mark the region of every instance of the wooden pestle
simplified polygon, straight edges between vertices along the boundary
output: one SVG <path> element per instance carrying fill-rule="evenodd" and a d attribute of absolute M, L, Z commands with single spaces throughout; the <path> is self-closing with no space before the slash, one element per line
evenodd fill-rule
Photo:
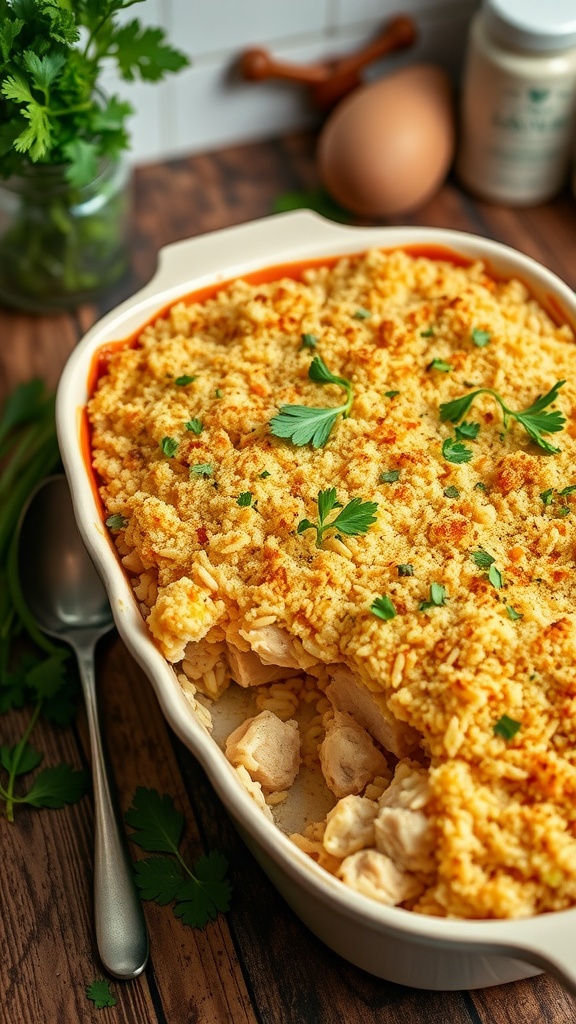
<path fill-rule="evenodd" d="M 361 71 L 370 63 L 388 53 L 412 46 L 417 36 L 415 22 L 407 16 L 400 15 L 391 19 L 377 38 L 353 55 L 308 65 L 295 65 L 275 60 L 268 50 L 261 48 L 252 48 L 244 52 L 239 61 L 239 71 L 245 79 L 255 81 L 276 78 L 297 82 L 310 86 L 310 94 L 316 105 L 324 110 L 330 109 L 345 95 L 361 84 Z"/>

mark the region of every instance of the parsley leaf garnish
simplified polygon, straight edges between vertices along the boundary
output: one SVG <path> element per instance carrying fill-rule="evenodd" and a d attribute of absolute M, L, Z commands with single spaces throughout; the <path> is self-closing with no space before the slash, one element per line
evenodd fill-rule
<path fill-rule="evenodd" d="M 240 493 L 237 499 L 237 504 L 241 507 L 247 507 L 251 506 L 253 496 L 251 492 L 248 491 Z"/>
<path fill-rule="evenodd" d="M 126 823 L 135 830 L 130 837 L 133 842 L 148 852 L 167 854 L 172 856 L 157 856 L 137 861 L 135 865 L 137 886 L 143 899 L 152 900 L 162 905 L 173 903 L 174 914 L 190 927 L 202 928 L 219 913 L 229 910 L 231 887 L 226 875 L 228 865 L 223 855 L 214 851 L 199 858 L 190 868 L 179 852 L 184 826 L 184 817 L 174 806 L 172 799 L 166 795 L 161 795 L 154 789 L 137 787 L 131 806 L 125 816 Z"/>
<path fill-rule="evenodd" d="M 388 471 L 383 471 L 379 476 L 379 482 L 384 483 L 391 483 L 395 482 L 399 479 L 400 475 L 400 470 L 392 470 Z"/>
<path fill-rule="evenodd" d="M 117 1001 L 110 988 L 109 981 L 102 979 L 97 979 L 86 987 L 86 996 L 94 1005 L 96 1009 L 100 1009 L 117 1005 Z"/>
<path fill-rule="evenodd" d="M 420 336 L 423 337 L 430 337 L 434 336 L 434 329 L 431 327 L 427 328 L 427 329 L 420 331 Z"/>
<path fill-rule="evenodd" d="M 267 470 L 265 470 L 259 474 L 260 479 L 265 479 L 269 477 L 270 477 L 271 473 Z"/>
<path fill-rule="evenodd" d="M 369 310 L 363 307 L 359 307 L 353 315 L 353 318 L 359 320 L 365 320 L 371 318 L 372 314 Z"/>
<path fill-rule="evenodd" d="M 488 577 L 489 581 L 495 589 L 501 589 L 503 585 L 503 574 L 495 565 L 491 565 L 488 571 Z"/>
<path fill-rule="evenodd" d="M 383 596 L 377 597 L 370 606 L 370 611 L 378 618 L 384 621 L 389 621 L 396 617 L 397 613 L 394 605 L 390 597 L 384 594 Z"/>
<path fill-rule="evenodd" d="M 318 342 L 318 338 L 314 334 L 308 333 L 301 333 L 301 348 L 305 348 L 313 350 L 317 347 Z"/>
<path fill-rule="evenodd" d="M 354 498 L 344 506 L 337 500 L 337 493 L 335 488 L 331 488 L 324 491 L 320 491 L 317 498 L 318 520 L 314 523 L 307 519 L 301 520 L 297 528 L 297 533 L 301 534 L 311 529 L 316 531 L 316 547 L 321 548 L 325 531 L 333 529 L 340 533 L 352 536 L 365 534 L 371 525 L 376 522 L 378 506 L 376 502 L 365 502 L 360 498 Z M 331 522 L 326 522 L 326 517 L 335 509 L 342 509 Z"/>
<path fill-rule="evenodd" d="M 514 737 L 521 727 L 521 723 L 513 719 L 506 715 L 503 715 L 493 727 L 493 732 L 508 741 Z"/>
<path fill-rule="evenodd" d="M 464 421 L 455 427 L 455 435 L 458 440 L 475 440 L 477 437 L 480 430 L 480 423 L 469 421 Z"/>
<path fill-rule="evenodd" d="M 442 445 L 442 453 L 447 462 L 454 464 L 460 464 L 470 462 L 473 456 L 473 452 L 464 443 L 450 437 L 445 439 Z"/>
<path fill-rule="evenodd" d="M 272 434 L 277 437 L 290 439 L 295 446 L 303 446 L 311 442 L 313 448 L 323 447 L 326 442 L 339 415 L 345 418 L 349 416 L 353 400 L 353 386 L 347 379 L 332 374 L 320 356 L 316 356 L 311 363 L 308 374 L 310 380 L 319 384 L 333 384 L 342 388 L 346 393 L 346 402 L 336 407 L 315 407 L 296 405 L 282 405 L 278 414 L 271 419 L 270 424 Z"/>
<path fill-rule="evenodd" d="M 460 497 L 460 493 L 456 487 L 451 485 L 444 489 L 443 493 L 446 497 L 455 499 Z"/>
<path fill-rule="evenodd" d="M 387 397 L 391 399 L 395 397 L 400 394 L 400 390 L 391 390 L 384 392 L 385 397 Z"/>
<path fill-rule="evenodd" d="M 420 604 L 419 609 L 421 611 L 427 610 L 431 608 L 444 606 L 447 598 L 446 590 L 443 585 L 434 582 L 430 585 L 429 600 L 425 601 Z"/>
<path fill-rule="evenodd" d="M 491 334 L 487 331 L 474 328 L 471 333 L 471 340 L 476 347 L 483 348 L 489 344 L 491 340 Z"/>
<path fill-rule="evenodd" d="M 186 386 L 193 382 L 197 379 L 197 375 L 189 375 L 185 374 L 180 376 L 175 379 L 175 384 L 181 387 Z"/>
<path fill-rule="evenodd" d="M 185 424 L 185 429 L 193 433 L 198 436 L 201 434 L 204 428 L 202 421 L 197 418 L 193 418 Z"/>
<path fill-rule="evenodd" d="M 179 442 L 175 439 L 169 436 L 165 436 L 160 442 L 160 446 L 162 451 L 167 457 L 172 458 L 175 454 L 179 446 Z"/>
<path fill-rule="evenodd" d="M 557 399 L 559 389 L 567 382 L 563 380 L 557 382 L 545 395 L 539 396 L 528 409 L 516 412 L 510 409 L 498 393 L 490 388 L 481 388 L 452 402 L 440 404 L 440 417 L 443 422 L 448 421 L 456 424 L 465 416 L 476 397 L 481 394 L 490 394 L 502 409 L 504 430 L 507 430 L 510 419 L 515 419 L 537 445 L 550 454 L 556 454 L 560 451 L 541 435 L 561 431 L 564 427 L 566 420 L 560 409 L 549 412 L 543 411 Z"/>

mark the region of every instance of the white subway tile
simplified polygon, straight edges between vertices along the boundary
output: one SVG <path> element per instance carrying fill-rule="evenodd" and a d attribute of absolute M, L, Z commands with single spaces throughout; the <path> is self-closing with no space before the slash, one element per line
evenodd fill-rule
<path fill-rule="evenodd" d="M 246 82 L 240 79 L 234 69 L 234 63 L 229 60 L 190 68 L 168 84 L 174 116 L 173 134 L 168 143 L 168 153 L 173 154 L 201 151 L 229 144 L 276 136 L 284 131 L 311 126 L 320 122 L 320 115 L 310 101 L 306 87 L 280 81 Z M 279 48 L 277 54 L 283 60 L 298 63 L 314 62 L 330 54 L 345 53 L 359 43 L 362 37 L 349 36 L 349 46 L 343 46 L 341 40 L 328 40 L 302 47 Z"/>
<path fill-rule="evenodd" d="M 266 44 L 292 36 L 324 33 L 328 24 L 328 0 L 170 0 L 170 10 L 169 21 L 172 37 L 180 47 L 195 57 L 227 51 L 233 54 L 253 45 Z"/>

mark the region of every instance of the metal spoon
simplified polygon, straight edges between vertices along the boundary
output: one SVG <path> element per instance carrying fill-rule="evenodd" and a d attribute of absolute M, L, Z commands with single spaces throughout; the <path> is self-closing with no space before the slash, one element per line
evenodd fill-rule
<path fill-rule="evenodd" d="M 148 938 L 142 907 L 135 885 L 125 837 L 113 799 L 100 733 L 95 689 L 94 654 L 96 642 L 113 627 L 112 613 L 104 587 L 83 544 L 76 525 L 69 488 L 65 476 L 50 476 L 34 491 L 23 513 L 20 526 L 18 565 L 22 592 L 30 610 L 45 633 L 69 644 L 76 653 L 85 700 L 91 747 L 95 822 L 94 896 L 96 939 L 102 963 L 111 974 L 120 979 L 134 978 L 142 972 L 147 962 L 149 949 Z"/>

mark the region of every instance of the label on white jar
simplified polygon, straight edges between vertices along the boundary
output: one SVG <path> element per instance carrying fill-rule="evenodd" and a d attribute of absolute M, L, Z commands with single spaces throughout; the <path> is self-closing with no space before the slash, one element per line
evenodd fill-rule
<path fill-rule="evenodd" d="M 539 202 L 552 196 L 562 185 L 569 161 L 576 88 L 574 76 L 526 80 L 489 65 L 476 53 L 470 61 L 463 99 L 463 119 L 462 142 L 458 165 L 458 171 L 464 182 L 475 191 L 496 201 L 513 204 Z"/>

